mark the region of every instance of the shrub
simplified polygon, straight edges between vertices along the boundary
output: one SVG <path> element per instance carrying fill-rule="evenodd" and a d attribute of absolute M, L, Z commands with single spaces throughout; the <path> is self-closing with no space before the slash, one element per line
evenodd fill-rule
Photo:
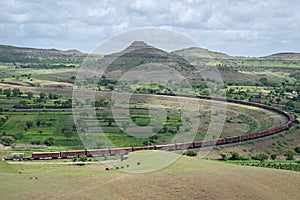
<path fill-rule="evenodd" d="M 78 158 L 77 156 L 74 156 L 72 159 L 73 162 L 76 162 Z"/>
<path fill-rule="evenodd" d="M 80 156 L 79 159 L 79 161 L 83 162 L 87 161 L 87 157 L 85 156 Z"/>
<path fill-rule="evenodd" d="M 54 138 L 50 137 L 48 138 L 44 141 L 44 144 L 48 146 L 52 146 L 54 143 Z"/>
<path fill-rule="evenodd" d="M 227 153 L 223 152 L 220 153 L 221 159 L 221 160 L 225 160 L 224 161 L 228 160 L 229 156 Z"/>
<path fill-rule="evenodd" d="M 269 155 L 266 153 L 262 153 L 258 154 L 253 157 L 255 160 L 259 160 L 259 161 L 263 162 L 269 158 Z"/>
<path fill-rule="evenodd" d="M 197 152 L 193 150 L 189 150 L 185 152 L 184 155 L 188 156 L 193 157 L 197 155 Z"/>
<path fill-rule="evenodd" d="M 233 160 L 239 160 L 240 158 L 240 154 L 238 152 L 234 151 L 232 151 L 231 153 L 230 151 L 231 157 L 228 159 Z"/>
<path fill-rule="evenodd" d="M 11 136 L 2 136 L 1 139 L 1 144 L 5 145 L 3 146 L 8 146 L 12 145 L 15 141 L 15 139 Z"/>
<path fill-rule="evenodd" d="M 300 153 L 300 146 L 298 146 L 294 148 L 294 150 L 296 153 Z"/>
<path fill-rule="evenodd" d="M 31 143 L 33 145 L 40 145 L 41 143 L 41 141 L 37 139 L 36 140 L 32 140 Z"/>
<path fill-rule="evenodd" d="M 240 155 L 239 158 L 239 160 L 251 160 L 251 158 L 249 156 L 245 155 Z"/>
<path fill-rule="evenodd" d="M 294 160 L 294 156 L 295 152 L 292 150 L 288 150 L 286 151 L 285 151 L 284 155 L 286 158 L 286 160 Z"/>
<path fill-rule="evenodd" d="M 277 154 L 276 153 L 272 153 L 270 156 L 272 160 L 276 160 L 277 156 Z"/>

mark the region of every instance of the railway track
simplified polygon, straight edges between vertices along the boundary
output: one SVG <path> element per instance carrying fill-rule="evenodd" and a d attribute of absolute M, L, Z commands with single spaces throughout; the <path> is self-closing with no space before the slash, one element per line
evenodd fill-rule
<path fill-rule="evenodd" d="M 222 145 L 240 142 L 260 138 L 278 133 L 288 129 L 293 126 L 293 119 L 291 115 L 287 112 L 274 107 L 254 102 L 247 102 L 239 100 L 215 97 L 205 96 L 196 96 L 185 94 L 175 95 L 181 97 L 196 98 L 216 101 L 233 103 L 256 107 L 272 111 L 282 115 L 287 118 L 287 122 L 278 126 L 262 131 L 243 135 L 239 136 L 235 136 L 210 140 L 182 143 L 148 146 L 132 147 L 116 148 L 102 149 L 80 150 L 67 151 L 55 152 L 36 152 L 32 153 L 32 159 L 51 158 L 55 159 L 60 158 L 66 158 L 76 156 L 87 156 L 89 157 L 122 154 L 135 151 L 144 150 L 159 150 L 172 151 L 190 149 L 197 148 L 208 147 L 216 145 Z M 158 95 L 176 96 L 163 93 L 158 93 Z"/>

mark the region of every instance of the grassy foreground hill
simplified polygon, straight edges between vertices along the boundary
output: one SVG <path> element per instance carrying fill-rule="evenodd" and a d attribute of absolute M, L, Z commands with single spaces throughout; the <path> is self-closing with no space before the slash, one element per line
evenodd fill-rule
<path fill-rule="evenodd" d="M 234 200 L 249 199 L 282 199 L 295 200 L 300 198 L 299 186 L 300 178 L 300 173 L 289 171 L 261 168 L 240 166 L 193 158 L 183 156 L 171 165 L 161 170 L 149 173 L 126 173 L 113 170 L 105 171 L 105 166 L 99 164 L 95 165 L 76 166 L 38 165 L 9 166 L 2 161 L 0 163 L 0 189 L 1 199 L 112 199 L 230 199 Z"/>

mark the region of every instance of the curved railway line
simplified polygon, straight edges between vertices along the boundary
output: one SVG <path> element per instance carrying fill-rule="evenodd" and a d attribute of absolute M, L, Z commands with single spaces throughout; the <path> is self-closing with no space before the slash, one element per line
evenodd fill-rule
<path fill-rule="evenodd" d="M 216 101 L 233 103 L 256 107 L 272 111 L 282 115 L 287 118 L 287 122 L 276 127 L 271 128 L 263 131 L 252 133 L 247 134 L 239 136 L 235 136 L 210 140 L 182 143 L 159 145 L 150 146 L 130 147 L 118 148 L 100 149 L 82 150 L 78 150 L 55 152 L 36 152 L 32 153 L 32 159 L 37 159 L 50 158 L 54 159 L 61 158 L 66 158 L 76 156 L 82 156 L 95 157 L 100 156 L 122 154 L 135 151 L 144 150 L 159 150 L 172 151 L 190 149 L 195 148 L 208 147 L 216 145 L 222 145 L 240 142 L 255 139 L 260 138 L 278 133 L 289 129 L 293 124 L 293 119 L 291 115 L 287 112 L 277 108 L 270 106 L 258 103 L 252 102 L 247 102 L 239 100 L 223 98 L 216 97 L 204 96 L 200 95 L 195 97 L 196 96 L 185 94 L 181 94 L 179 95 L 175 95 L 181 97 L 196 98 Z M 159 93 L 156 95 L 163 95 L 176 96 L 172 95 L 163 93 Z"/>

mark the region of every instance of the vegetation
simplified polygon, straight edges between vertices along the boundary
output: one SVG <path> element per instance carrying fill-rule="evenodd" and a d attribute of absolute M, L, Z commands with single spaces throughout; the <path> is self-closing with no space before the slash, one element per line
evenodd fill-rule
<path fill-rule="evenodd" d="M 162 100 L 162 107 L 167 107 L 167 119 L 162 129 L 152 128 L 157 134 L 149 138 L 136 139 L 123 133 L 130 130 L 131 126 L 125 119 L 113 119 L 110 108 L 113 103 L 108 97 L 106 91 L 132 91 L 139 94 L 154 94 L 160 92 L 169 93 L 187 93 L 191 91 L 183 87 L 172 91 L 165 85 L 154 83 L 141 84 L 136 80 L 131 80 L 125 84 L 118 82 L 119 76 L 116 71 L 126 72 L 136 65 L 151 63 L 164 63 L 172 67 L 187 77 L 196 94 L 211 95 L 208 85 L 212 85 L 214 93 L 226 92 L 226 97 L 248 101 L 254 101 L 274 106 L 287 111 L 293 114 L 295 127 L 288 134 L 296 134 L 299 121 L 300 107 L 299 97 L 300 85 L 298 67 L 300 62 L 299 55 L 275 55 L 264 58 L 236 58 L 221 54 L 204 50 L 207 54 L 200 53 L 195 49 L 178 51 L 170 54 L 148 46 L 142 59 L 138 51 L 124 55 L 109 66 L 106 74 L 96 81 L 97 99 L 84 102 L 72 102 L 71 95 L 78 68 L 87 55 L 76 51 L 64 52 L 53 50 L 22 49 L 13 47 L 1 46 L 0 69 L 0 129 L 4 136 L 10 136 L 14 138 L 16 144 L 44 144 L 58 148 L 84 149 L 82 144 L 76 132 L 70 108 L 75 104 L 96 107 L 97 113 L 97 120 L 110 140 L 118 146 L 137 146 L 161 144 L 168 143 L 179 130 L 181 126 L 188 126 L 188 119 L 181 119 L 179 105 L 167 98 Z M 284 119 L 261 110 L 239 105 L 227 105 L 226 120 L 221 137 L 226 137 L 245 134 L 268 129 L 284 122 Z M 157 102 L 152 102 L 145 96 L 145 98 L 133 97 L 130 107 L 130 115 L 135 124 L 139 126 L 147 126 L 150 122 L 148 105 L 157 106 Z M 293 148 L 298 145 L 296 139 L 287 138 L 281 134 L 274 136 L 274 144 L 267 149 L 270 157 L 275 160 L 279 157 L 274 154 L 282 154 L 283 149 Z M 200 101 L 201 114 L 191 112 L 191 116 L 196 116 L 201 118 L 198 132 L 194 140 L 201 140 L 205 137 L 209 124 L 211 112 L 208 103 Z M 220 87 L 219 83 L 212 78 L 202 79 L 197 73 L 193 65 L 200 62 L 202 67 L 209 67 L 219 70 L 225 83 L 225 88 Z M 233 152 L 223 157 L 224 160 L 231 159 L 244 160 L 249 158 Z M 94 81 L 88 80 L 85 84 L 87 88 Z M 91 61 L 100 56 L 90 55 Z M 86 115 L 85 120 L 95 120 Z M 121 127 L 117 125 L 116 120 L 121 121 Z M 189 62 L 190 55 L 194 55 L 193 60 Z M 253 145 L 246 142 L 240 145 Z M 300 152 L 295 148 L 294 152 Z M 261 157 L 257 160 L 265 160 Z"/>
<path fill-rule="evenodd" d="M 286 158 L 286 160 L 294 160 L 295 151 L 294 153 L 294 151 L 290 149 L 290 150 L 285 151 L 284 155 Z"/>
<path fill-rule="evenodd" d="M 15 141 L 15 139 L 11 136 L 2 136 L 1 139 L 1 144 L 5 145 L 3 146 L 8 146 L 12 145 Z"/>
<path fill-rule="evenodd" d="M 193 150 L 189 150 L 185 152 L 182 154 L 188 156 L 192 157 L 197 156 L 197 152 Z"/>

